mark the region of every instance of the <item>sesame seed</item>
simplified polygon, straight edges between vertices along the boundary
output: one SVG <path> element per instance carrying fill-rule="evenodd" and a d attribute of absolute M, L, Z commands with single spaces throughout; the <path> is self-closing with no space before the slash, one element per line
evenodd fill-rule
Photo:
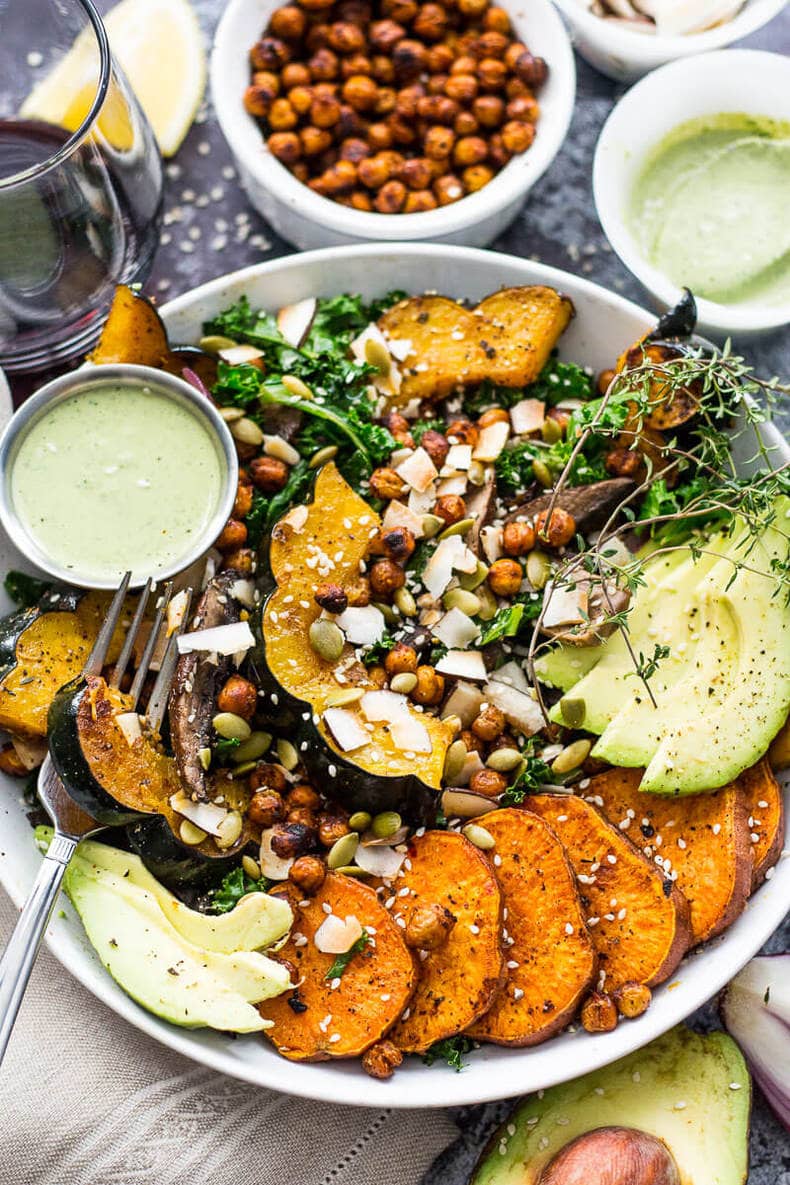
<path fill-rule="evenodd" d="M 574 931 L 573 925 L 570 923 L 566 923 L 564 928 L 566 935 L 573 935 Z"/>
<path fill-rule="evenodd" d="M 685 1101 L 679 1100 L 674 1105 L 674 1110 L 681 1110 L 685 1109 L 687 1105 Z"/>
<path fill-rule="evenodd" d="M 736 1082 L 731 1082 L 729 1085 L 729 1089 L 736 1091 L 741 1089 L 741 1084 Z"/>
<path fill-rule="evenodd" d="M 513 991 L 513 998 L 517 1001 L 523 998 L 524 994 L 523 990 L 517 987 Z"/>
<path fill-rule="evenodd" d="M 639 1071 L 635 1071 L 632 1075 L 632 1079 L 635 1083 L 639 1083 L 641 1080 L 641 1075 Z"/>
<path fill-rule="evenodd" d="M 329 1037 L 329 1042 L 333 1044 L 341 1040 L 341 1034 L 336 1033 Z"/>
<path fill-rule="evenodd" d="M 715 823 L 712 828 L 713 835 L 717 835 L 720 833 L 721 827 L 720 823 Z"/>
<path fill-rule="evenodd" d="M 328 915 L 332 913 L 332 907 L 330 903 L 324 902 L 322 905 L 322 909 L 324 913 Z"/>
<path fill-rule="evenodd" d="M 480 927 L 475 924 L 470 924 L 469 929 L 472 934 L 477 935 L 480 933 Z"/>
<path fill-rule="evenodd" d="M 339 976 L 333 978 L 330 982 L 330 990 L 337 990 L 340 986 L 341 982 L 341 978 Z"/>

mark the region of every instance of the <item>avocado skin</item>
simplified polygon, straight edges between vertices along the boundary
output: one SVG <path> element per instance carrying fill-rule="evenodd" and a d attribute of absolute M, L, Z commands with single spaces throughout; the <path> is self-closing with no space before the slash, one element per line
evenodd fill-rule
<path fill-rule="evenodd" d="M 533 1094 L 522 1101 L 493 1136 L 477 1164 L 469 1185 L 537 1185 L 541 1171 L 560 1150 L 583 1133 L 609 1126 L 628 1127 L 647 1132 L 664 1141 L 677 1162 L 682 1185 L 745 1185 L 748 1171 L 748 1142 L 751 1084 L 743 1057 L 734 1042 L 724 1033 L 699 1034 L 681 1025 L 641 1049 L 601 1069 L 546 1090 L 541 1098 Z M 511 1137 L 507 1128 L 514 1125 L 517 1131 Z"/>

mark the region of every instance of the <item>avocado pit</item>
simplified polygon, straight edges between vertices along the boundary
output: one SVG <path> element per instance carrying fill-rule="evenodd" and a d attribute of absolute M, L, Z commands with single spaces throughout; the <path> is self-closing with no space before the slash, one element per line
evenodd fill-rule
<path fill-rule="evenodd" d="M 663 1141 L 645 1132 L 623 1127 L 603 1127 L 583 1134 L 563 1147 L 543 1169 L 535 1185 L 680 1185 L 680 1174 L 674 1157 Z"/>

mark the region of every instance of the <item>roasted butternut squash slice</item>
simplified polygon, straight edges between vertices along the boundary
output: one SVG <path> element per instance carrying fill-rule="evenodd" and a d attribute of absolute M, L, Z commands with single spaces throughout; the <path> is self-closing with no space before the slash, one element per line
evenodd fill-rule
<path fill-rule="evenodd" d="M 482 853 L 458 833 L 433 831 L 409 841 L 408 861 L 392 888 L 392 896 L 386 900 L 392 918 L 406 929 L 415 910 L 422 906 L 439 906 L 449 910 L 455 920 L 444 943 L 420 956 L 418 984 L 410 1004 L 390 1033 L 390 1039 L 404 1052 L 423 1053 L 436 1042 L 465 1031 L 490 1008 L 503 980 L 504 964 L 502 945 L 502 894 L 493 870 Z"/>
<path fill-rule="evenodd" d="M 446 297 L 436 296 L 413 297 L 399 302 L 385 312 L 378 322 L 379 329 L 391 340 L 410 343 L 411 348 L 402 365 L 402 381 L 400 391 L 390 402 L 400 405 L 415 399 L 439 400 L 448 396 L 459 386 L 471 386 L 486 381 L 519 388 L 535 380 L 573 314 L 572 302 L 551 288 L 537 285 L 503 289 L 485 298 L 475 309 L 471 310 Z"/>
<path fill-rule="evenodd" d="M 612 768 L 593 778 L 584 793 L 586 799 L 600 806 L 609 822 L 626 833 L 649 860 L 663 859 L 665 871 L 673 870 L 677 875 L 676 884 L 688 901 L 694 945 L 700 943 L 725 930 L 743 910 L 750 890 L 753 863 L 747 825 L 747 798 L 739 780 L 710 793 L 670 798 L 639 792 L 642 769 Z"/>
<path fill-rule="evenodd" d="M 597 974 L 597 956 L 584 916 L 574 874 L 562 845 L 545 822 L 527 810 L 508 808 L 484 816 L 477 821 L 496 839 L 491 853 L 494 873 L 501 888 L 506 911 L 505 930 L 506 974 L 504 983 L 489 1010 L 467 1029 L 468 1036 L 502 1045 L 523 1046 L 538 1044 L 558 1032 L 571 1020 Z"/>
<path fill-rule="evenodd" d="M 740 775 L 738 780 L 745 796 L 747 819 L 746 824 L 753 853 L 752 892 L 762 883 L 768 872 L 778 861 L 784 844 L 785 828 L 785 811 L 783 791 L 776 779 L 767 758 L 763 758 L 752 767 Z"/>
<path fill-rule="evenodd" d="M 595 806 L 576 795 L 530 795 L 527 806 L 549 824 L 564 847 L 576 874 L 581 899 L 607 991 L 632 981 L 655 987 L 671 976 L 692 940 L 688 903 L 676 886 L 655 863 L 648 861 L 622 831 L 610 824 Z"/>
<path fill-rule="evenodd" d="M 288 961 L 296 968 L 299 984 L 294 990 L 259 1004 L 259 1012 L 273 1024 L 265 1033 L 284 1057 L 297 1061 L 318 1061 L 359 1056 L 384 1036 L 407 1005 L 417 980 L 414 961 L 401 932 L 372 889 L 347 876 L 329 873 L 316 895 L 303 901 L 290 885 L 274 890 L 274 895 L 287 897 L 295 914 L 291 935 L 277 956 Z M 351 958 L 341 976 L 334 979 L 326 977 L 337 956 L 321 952 L 315 944 L 316 934 L 330 913 L 340 920 L 353 916 L 370 935 L 369 943 Z"/>

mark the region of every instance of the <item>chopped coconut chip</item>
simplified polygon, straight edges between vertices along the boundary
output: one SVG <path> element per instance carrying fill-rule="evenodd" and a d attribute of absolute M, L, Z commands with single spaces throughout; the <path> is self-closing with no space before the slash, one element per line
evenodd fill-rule
<path fill-rule="evenodd" d="M 426 564 L 422 577 L 423 583 L 430 594 L 437 599 L 443 594 L 450 582 L 454 571 L 462 571 L 470 574 L 477 569 L 477 557 L 466 545 L 459 534 L 442 539 Z"/>
<path fill-rule="evenodd" d="M 444 705 L 442 712 L 443 717 L 456 716 L 460 719 L 463 727 L 468 728 L 478 715 L 485 700 L 480 688 L 472 684 L 460 680 L 453 689 Z"/>
<path fill-rule="evenodd" d="M 420 492 L 425 492 L 438 475 L 437 471 L 429 455 L 423 448 L 419 446 L 407 459 L 397 466 L 396 471 L 401 478 L 412 488 Z"/>
<path fill-rule="evenodd" d="M 365 646 L 374 644 L 382 637 L 386 629 L 384 614 L 374 605 L 349 607 L 335 620 L 351 644 Z"/>
<path fill-rule="evenodd" d="M 432 629 L 432 634 L 451 650 L 463 650 L 479 636 L 479 626 L 466 614 L 458 608 L 451 608 Z"/>
<path fill-rule="evenodd" d="M 273 829 L 262 830 L 259 857 L 259 862 L 262 873 L 266 878 L 276 881 L 286 880 L 291 867 L 294 862 L 294 857 L 280 858 L 272 849 Z"/>
<path fill-rule="evenodd" d="M 548 582 L 544 596 L 546 607 L 542 623 L 545 629 L 559 626 L 581 624 L 589 619 L 588 610 L 588 590 L 578 585 L 574 588 L 562 587 L 555 587 L 552 582 Z"/>
<path fill-rule="evenodd" d="M 340 748 L 344 752 L 355 750 L 369 743 L 370 739 L 369 735 L 362 725 L 357 715 L 350 710 L 339 708 L 328 708 L 323 715 L 323 720 Z"/>
<path fill-rule="evenodd" d="M 510 417 L 513 433 L 517 435 L 521 435 L 540 430 L 545 420 L 545 403 L 535 399 L 524 399 L 510 408 Z"/>
<path fill-rule="evenodd" d="M 277 314 L 277 326 L 280 333 L 287 343 L 295 349 L 300 347 L 308 334 L 314 318 L 317 307 L 317 298 L 308 298 L 299 302 L 281 308 Z"/>
<path fill-rule="evenodd" d="M 472 446 L 468 444 L 455 444 L 450 447 L 443 467 L 441 471 L 442 476 L 448 476 L 452 475 L 459 470 L 468 470 L 472 462 Z"/>
<path fill-rule="evenodd" d="M 440 659 L 435 668 L 437 672 L 469 680 L 485 680 L 488 676 L 481 651 L 455 650 L 449 650 L 446 654 Z"/>
<path fill-rule="evenodd" d="M 389 731 L 395 747 L 404 752 L 432 753 L 432 746 L 429 734 L 425 726 L 416 714 L 405 712 L 394 716 L 389 725 Z"/>
<path fill-rule="evenodd" d="M 166 634 L 169 637 L 180 628 L 189 604 L 190 597 L 187 590 L 183 589 L 172 597 L 168 603 L 166 615 L 167 625 Z"/>
<path fill-rule="evenodd" d="M 492 564 L 503 555 L 503 526 L 489 525 L 483 527 L 480 532 L 480 541 L 483 552 L 489 564 Z"/>
<path fill-rule="evenodd" d="M 478 441 L 473 453 L 474 459 L 483 462 L 493 462 L 498 458 L 505 446 L 510 434 L 510 424 L 503 422 L 495 422 L 481 430 Z"/>
<path fill-rule="evenodd" d="M 401 373 L 394 360 L 395 355 L 390 343 L 384 336 L 376 324 L 371 322 L 350 344 L 350 348 L 355 358 L 360 362 L 367 362 L 366 343 L 374 340 L 386 350 L 391 359 L 390 367 L 388 373 L 378 372 L 372 377 L 372 384 L 378 392 L 385 395 L 395 395 L 400 391 L 402 380 Z"/>
<path fill-rule="evenodd" d="M 242 621 L 180 635 L 177 640 L 178 654 L 183 654 L 195 651 L 203 651 L 224 656 L 242 654 L 255 645 L 255 640 L 248 622 Z"/>
<path fill-rule="evenodd" d="M 253 582 L 249 580 L 236 580 L 230 587 L 230 595 L 241 604 L 248 608 L 254 608 L 256 604 L 255 593 L 256 591 Z"/>
<path fill-rule="evenodd" d="M 468 753 L 461 771 L 455 778 L 455 784 L 460 787 L 467 786 L 475 773 L 484 768 L 484 765 L 480 756 L 475 750 Z"/>
<path fill-rule="evenodd" d="M 179 792 L 171 797 L 169 801 L 172 809 L 192 822 L 195 826 L 208 833 L 216 836 L 220 834 L 219 826 L 226 817 L 228 812 L 225 807 L 209 803 L 195 802 L 183 792 Z"/>
<path fill-rule="evenodd" d="M 408 528 L 417 540 L 423 536 L 422 516 L 428 510 L 417 513 L 408 506 L 397 500 L 393 500 L 388 505 L 382 521 L 382 531 L 386 532 L 399 528 Z M 429 510 L 432 503 L 432 499 L 428 505 Z"/>
<path fill-rule="evenodd" d="M 499 681 L 491 681 L 482 688 L 487 701 L 502 712 L 510 724 L 517 728 L 526 736 L 530 736 L 541 730 L 544 725 L 543 715 L 538 704 L 530 695 Z"/>
<path fill-rule="evenodd" d="M 466 474 L 457 474 L 452 476 L 442 478 L 439 482 L 436 488 L 436 493 L 438 497 L 442 497 L 456 495 L 462 496 L 466 493 L 468 486 L 468 480 Z"/>
<path fill-rule="evenodd" d="M 408 714 L 408 702 L 405 695 L 400 694 L 387 690 L 365 692 L 360 702 L 360 707 L 363 714 L 369 722 L 390 722 L 398 716 Z"/>
<path fill-rule="evenodd" d="M 264 434 L 264 445 L 263 450 L 266 455 L 270 456 L 282 461 L 290 466 L 295 466 L 301 459 L 298 451 L 280 435 L 268 435 Z"/>
<path fill-rule="evenodd" d="M 415 490 L 410 490 L 408 501 L 408 509 L 422 519 L 423 516 L 431 512 L 436 499 L 436 492 L 433 482 L 425 491 L 419 492 Z"/>
<path fill-rule="evenodd" d="M 518 690 L 526 694 L 529 694 L 529 684 L 525 673 L 519 662 L 512 660 L 497 668 L 490 676 L 492 681 L 501 682 L 513 687 Z"/>
<path fill-rule="evenodd" d="M 406 851 L 398 852 L 392 846 L 376 845 L 371 846 L 361 845 L 357 849 L 354 860 L 357 866 L 372 875 L 388 880 L 394 879 L 400 870 L 406 858 Z"/>
<path fill-rule="evenodd" d="M 349 915 L 343 920 L 335 914 L 329 914 L 315 933 L 314 942 L 317 949 L 323 953 L 336 955 L 347 953 L 362 935 L 363 929 L 358 919 L 353 915 Z"/>
<path fill-rule="evenodd" d="M 309 511 L 306 505 L 301 504 L 293 507 L 280 519 L 275 529 L 277 532 L 299 534 L 303 531 L 307 521 Z"/>
<path fill-rule="evenodd" d="M 223 349 L 219 351 L 219 356 L 223 361 L 232 366 L 251 363 L 263 357 L 263 351 L 249 344 L 242 344 Z"/>
<path fill-rule="evenodd" d="M 408 356 L 413 352 L 413 344 L 411 339 L 394 339 L 387 336 L 386 340 L 389 351 L 393 357 L 400 362 L 405 361 Z"/>
<path fill-rule="evenodd" d="M 121 730 L 130 748 L 138 739 L 142 738 L 142 733 L 140 719 L 136 712 L 126 712 L 118 714 L 114 718 L 116 723 Z"/>

